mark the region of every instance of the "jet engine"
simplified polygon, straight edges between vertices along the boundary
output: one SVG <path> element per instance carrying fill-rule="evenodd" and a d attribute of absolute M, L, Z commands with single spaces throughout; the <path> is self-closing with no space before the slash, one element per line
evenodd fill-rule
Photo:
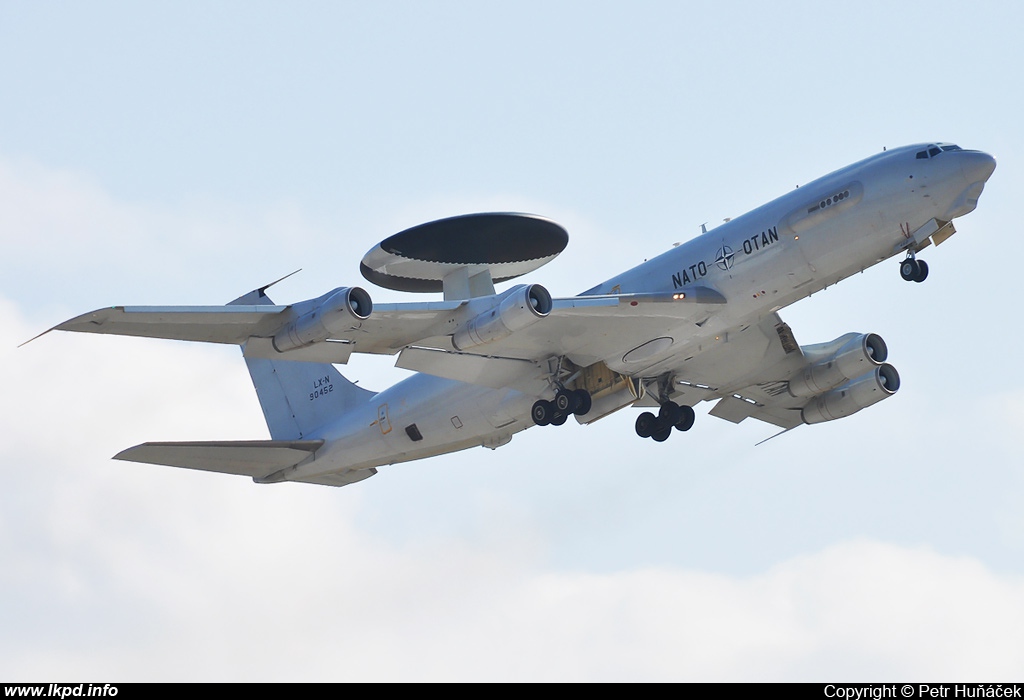
<path fill-rule="evenodd" d="M 454 333 L 452 341 L 455 349 L 464 350 L 495 341 L 506 337 L 548 316 L 552 308 L 552 299 L 548 291 L 542 285 L 519 285 L 506 293 L 505 298 L 498 302 L 490 309 L 478 315 Z"/>
<path fill-rule="evenodd" d="M 284 352 L 325 340 L 335 334 L 348 330 L 353 324 L 368 318 L 372 310 L 372 301 L 367 292 L 358 287 L 336 289 L 320 298 L 311 311 L 304 313 L 275 334 L 273 341 L 274 348 L 279 352 Z"/>
<path fill-rule="evenodd" d="M 896 393 L 900 384 L 899 376 L 894 367 L 888 364 L 882 364 L 873 370 L 815 398 L 802 409 L 801 417 L 806 424 L 813 424 L 829 421 L 849 416 Z"/>
<path fill-rule="evenodd" d="M 887 347 L 881 337 L 872 333 L 859 335 L 849 334 L 829 343 L 818 346 L 808 346 L 803 350 L 813 361 L 789 382 L 789 393 L 797 398 L 815 396 L 834 388 L 845 382 L 862 376 L 872 368 L 880 366 L 887 358 Z M 814 360 L 814 356 L 822 352 L 828 353 L 823 359 Z M 839 345 L 838 349 L 828 354 L 834 345 Z"/>

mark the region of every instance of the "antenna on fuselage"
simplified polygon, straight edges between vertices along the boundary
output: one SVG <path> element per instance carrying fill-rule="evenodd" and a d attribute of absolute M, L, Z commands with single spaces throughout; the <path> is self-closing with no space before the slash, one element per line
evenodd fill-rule
<path fill-rule="evenodd" d="M 706 228 L 707 222 L 705 222 L 701 224 L 701 232 L 702 234 L 706 234 L 707 233 L 707 229 Z"/>

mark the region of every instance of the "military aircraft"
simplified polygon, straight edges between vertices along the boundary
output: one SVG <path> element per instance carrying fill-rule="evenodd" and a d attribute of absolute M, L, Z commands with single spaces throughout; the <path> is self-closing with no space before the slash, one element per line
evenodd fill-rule
<path fill-rule="evenodd" d="M 479 446 L 496 448 L 533 425 L 562 425 L 570 416 L 587 425 L 629 405 L 646 409 L 636 418 L 636 434 L 659 442 L 692 427 L 698 402 L 715 401 L 709 414 L 735 423 L 752 417 L 786 430 L 845 417 L 893 395 L 901 383 L 881 337 L 872 333 L 848 333 L 829 342 L 800 346 L 778 310 L 893 256 L 902 256 L 899 273 L 906 281 L 923 282 L 930 270 L 917 254 L 932 243 L 939 245 L 955 233 L 953 220 L 974 210 L 996 163 L 992 155 L 942 142 L 892 148 L 815 180 L 571 298 L 554 298 L 539 284 L 517 285 L 496 294 L 495 285 L 531 272 L 557 256 L 568 243 L 567 231 L 548 219 L 528 214 L 480 213 L 434 221 L 388 237 L 364 256 L 360 271 L 369 282 L 397 291 L 442 293 L 442 300 L 376 304 L 362 287 L 340 287 L 317 298 L 288 305 L 273 304 L 263 286 L 223 306 L 110 307 L 85 314 L 50 329 L 233 344 L 241 346 L 272 440 L 144 443 L 121 452 L 116 459 L 250 476 L 256 483 L 301 482 L 341 487 L 374 475 L 378 467 Z M 418 372 L 380 393 L 367 390 L 344 378 L 333 365 L 346 364 L 353 353 L 397 355 L 396 366 Z"/>

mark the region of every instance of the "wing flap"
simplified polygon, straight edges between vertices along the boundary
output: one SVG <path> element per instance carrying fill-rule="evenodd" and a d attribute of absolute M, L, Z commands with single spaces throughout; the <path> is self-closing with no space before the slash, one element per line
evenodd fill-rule
<path fill-rule="evenodd" d="M 340 341 L 328 340 L 281 352 L 276 349 L 273 344 L 273 338 L 257 337 L 251 337 L 245 342 L 243 353 L 246 358 L 255 358 L 277 360 L 335 364 L 347 364 L 354 348 L 354 344 L 346 341 Z"/>
<path fill-rule="evenodd" d="M 530 373 L 540 374 L 539 368 L 534 362 L 520 359 L 482 356 L 472 354 L 416 347 L 409 347 L 402 351 L 396 363 L 396 367 L 412 370 L 450 379 L 498 389 L 513 385 L 519 379 Z"/>
<path fill-rule="evenodd" d="M 726 396 L 718 401 L 709 413 L 714 416 L 737 424 L 741 422 L 755 413 L 757 409 L 757 405 L 753 403 L 736 396 Z"/>
<path fill-rule="evenodd" d="M 749 417 L 778 426 L 785 429 L 791 429 L 803 424 L 799 404 L 804 402 L 793 399 L 788 401 L 776 399 L 767 404 L 762 404 L 751 399 L 737 395 L 730 395 L 719 400 L 708 414 L 737 424 Z"/>

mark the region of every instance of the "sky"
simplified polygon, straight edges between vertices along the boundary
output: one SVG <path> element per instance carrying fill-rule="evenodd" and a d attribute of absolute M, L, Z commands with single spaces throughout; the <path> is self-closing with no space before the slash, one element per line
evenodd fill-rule
<path fill-rule="evenodd" d="M 0 2 L 0 470 L 0 681 L 1019 681 L 1024 657 L 1024 393 L 1016 267 L 1024 252 L 1013 208 L 1024 181 L 1020 132 L 1023 9 L 1013 2 L 802 3 L 410 2 Z M 299 484 L 257 485 L 245 478 L 112 461 L 119 450 L 149 440 L 265 439 L 269 436 L 238 349 L 155 340 L 54 333 L 15 347 L 63 320 L 96 308 L 124 304 L 220 304 L 300 268 L 271 292 L 280 304 L 300 301 L 339 286 L 363 285 L 377 302 L 409 298 L 368 284 L 357 272 L 361 256 L 383 238 L 421 222 L 476 211 L 524 211 L 553 218 L 569 230 L 570 245 L 556 260 L 525 278 L 563 297 L 580 291 L 812 179 L 890 146 L 943 140 L 993 153 L 999 164 L 975 212 L 956 222 L 960 234 L 922 255 L 932 270 L 925 284 L 906 284 L 890 260 L 780 312 L 802 344 L 828 341 L 849 331 L 880 333 L 903 380 L 899 394 L 848 419 L 799 429 L 756 447 L 777 430 L 752 420 L 734 426 L 698 411 L 696 427 L 661 444 L 635 437 L 633 408 L 592 424 L 529 429 L 495 452 L 482 448 L 383 469 L 372 478 L 342 490 Z M 384 358 L 356 357 L 341 371 L 368 388 L 381 389 L 406 375 Z"/>

